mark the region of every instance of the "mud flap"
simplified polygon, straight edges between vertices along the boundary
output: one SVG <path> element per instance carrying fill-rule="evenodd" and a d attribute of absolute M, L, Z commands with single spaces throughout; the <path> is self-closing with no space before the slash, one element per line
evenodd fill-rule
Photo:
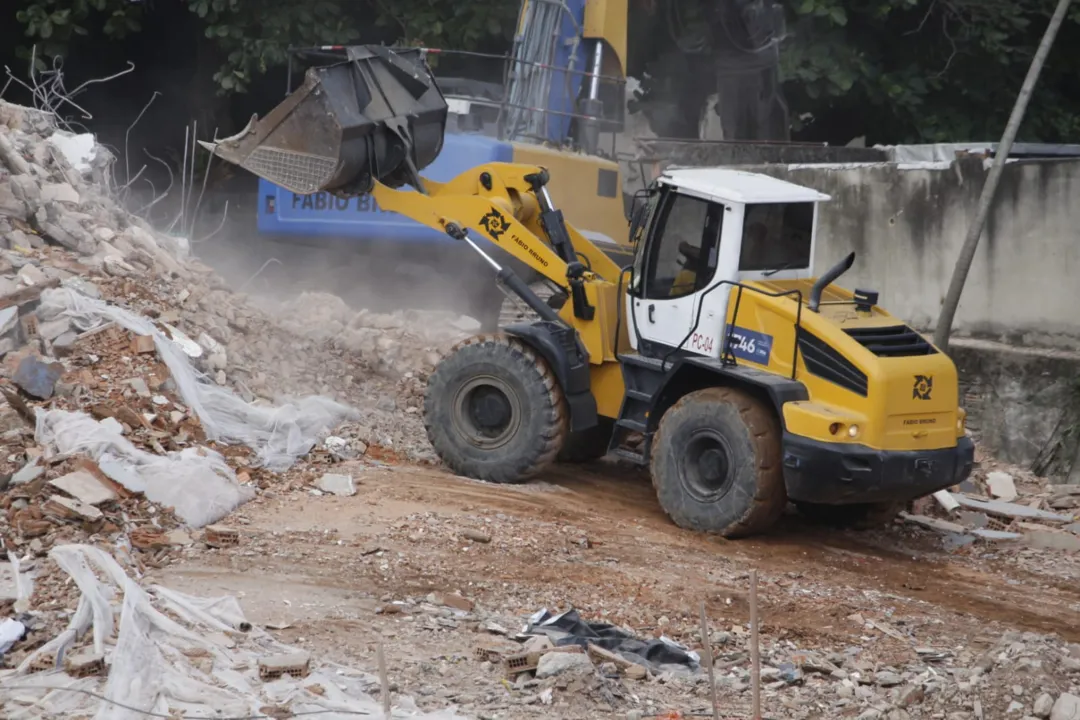
<path fill-rule="evenodd" d="M 570 432 L 579 432 L 595 426 L 598 421 L 596 402 L 591 390 L 588 359 L 573 330 L 555 323 L 541 321 L 530 324 L 517 324 L 506 327 L 504 331 L 526 343 L 542 356 L 551 368 L 561 386 L 570 411 Z"/>

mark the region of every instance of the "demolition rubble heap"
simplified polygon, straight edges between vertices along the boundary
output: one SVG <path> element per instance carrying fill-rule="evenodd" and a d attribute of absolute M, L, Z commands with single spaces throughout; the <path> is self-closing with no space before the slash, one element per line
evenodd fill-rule
<path fill-rule="evenodd" d="M 435 313 L 374 314 L 353 312 L 336 297 L 306 294 L 289 304 L 267 307 L 231 289 L 206 266 L 188 255 L 185 242 L 162 234 L 118 204 L 109 173 L 114 159 L 89 136 L 61 132 L 50 114 L 0 101 L 0 395 L 0 542 L 14 563 L 44 557 L 52 548 L 88 540 L 112 542 L 133 552 L 133 564 L 144 569 L 167 561 L 168 548 L 183 542 L 188 530 L 211 525 L 238 506 L 313 462 L 363 459 L 370 449 L 414 460 L 431 459 L 419 416 L 424 375 L 443 348 L 470 328 L 470 319 Z M 44 577 L 22 604 L 74 608 L 74 589 Z M 0 595 L 0 612 L 16 599 Z"/>

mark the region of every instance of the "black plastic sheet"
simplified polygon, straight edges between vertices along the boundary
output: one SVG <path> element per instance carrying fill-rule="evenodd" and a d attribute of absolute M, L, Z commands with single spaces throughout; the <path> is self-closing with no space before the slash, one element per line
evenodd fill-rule
<path fill-rule="evenodd" d="M 575 609 L 554 616 L 545 610 L 530 618 L 529 633 L 553 635 L 547 631 L 555 631 L 552 641 L 555 646 L 579 645 L 584 651 L 590 644 L 617 654 L 628 661 L 639 664 L 655 672 L 660 672 L 663 665 L 679 665 L 696 672 L 699 666 L 697 655 L 671 641 L 656 639 L 646 641 L 638 638 L 617 626 L 605 623 L 590 623 L 583 620 Z"/>

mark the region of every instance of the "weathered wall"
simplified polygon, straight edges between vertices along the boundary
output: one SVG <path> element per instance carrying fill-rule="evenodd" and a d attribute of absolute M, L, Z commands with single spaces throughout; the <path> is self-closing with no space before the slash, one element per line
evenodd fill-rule
<path fill-rule="evenodd" d="M 950 353 L 957 365 L 961 380 L 961 403 L 968 412 L 968 428 L 984 448 L 1000 459 L 1027 467 L 1040 474 L 1075 483 L 1080 482 L 1080 354 L 1067 351 L 1012 347 L 992 342 L 959 338 L 950 344 Z"/>
<path fill-rule="evenodd" d="M 969 158 L 949 164 L 905 165 L 890 164 L 806 166 L 763 165 L 752 169 L 827 192 L 834 200 L 822 206 L 817 271 L 821 272 L 853 249 L 857 254 L 856 265 L 840 282 L 846 286 L 880 290 L 883 306 L 921 329 L 933 328 L 988 170 L 980 159 Z M 1009 163 L 1005 168 L 995 203 L 966 284 L 954 327 L 957 334 L 1003 340 L 1018 344 L 1080 349 L 1080 284 L 1076 280 L 1080 267 L 1080 160 L 1046 160 Z"/>

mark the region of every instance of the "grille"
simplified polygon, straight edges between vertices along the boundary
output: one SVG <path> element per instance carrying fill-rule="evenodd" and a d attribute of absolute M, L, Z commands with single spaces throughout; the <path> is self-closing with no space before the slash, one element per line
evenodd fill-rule
<path fill-rule="evenodd" d="M 803 329 L 799 329 L 799 345 L 807 370 L 814 375 L 864 397 L 868 395 L 868 380 L 866 375 L 842 355 L 822 340 Z"/>
<path fill-rule="evenodd" d="M 900 325 L 888 327 L 846 329 L 846 333 L 877 356 L 890 357 L 900 357 L 937 354 L 937 350 L 918 333 L 908 326 Z"/>
<path fill-rule="evenodd" d="M 331 158 L 265 147 L 258 147 L 243 161 L 242 166 L 254 174 L 297 194 L 305 195 L 319 191 L 333 178 L 339 165 L 335 158 Z"/>

